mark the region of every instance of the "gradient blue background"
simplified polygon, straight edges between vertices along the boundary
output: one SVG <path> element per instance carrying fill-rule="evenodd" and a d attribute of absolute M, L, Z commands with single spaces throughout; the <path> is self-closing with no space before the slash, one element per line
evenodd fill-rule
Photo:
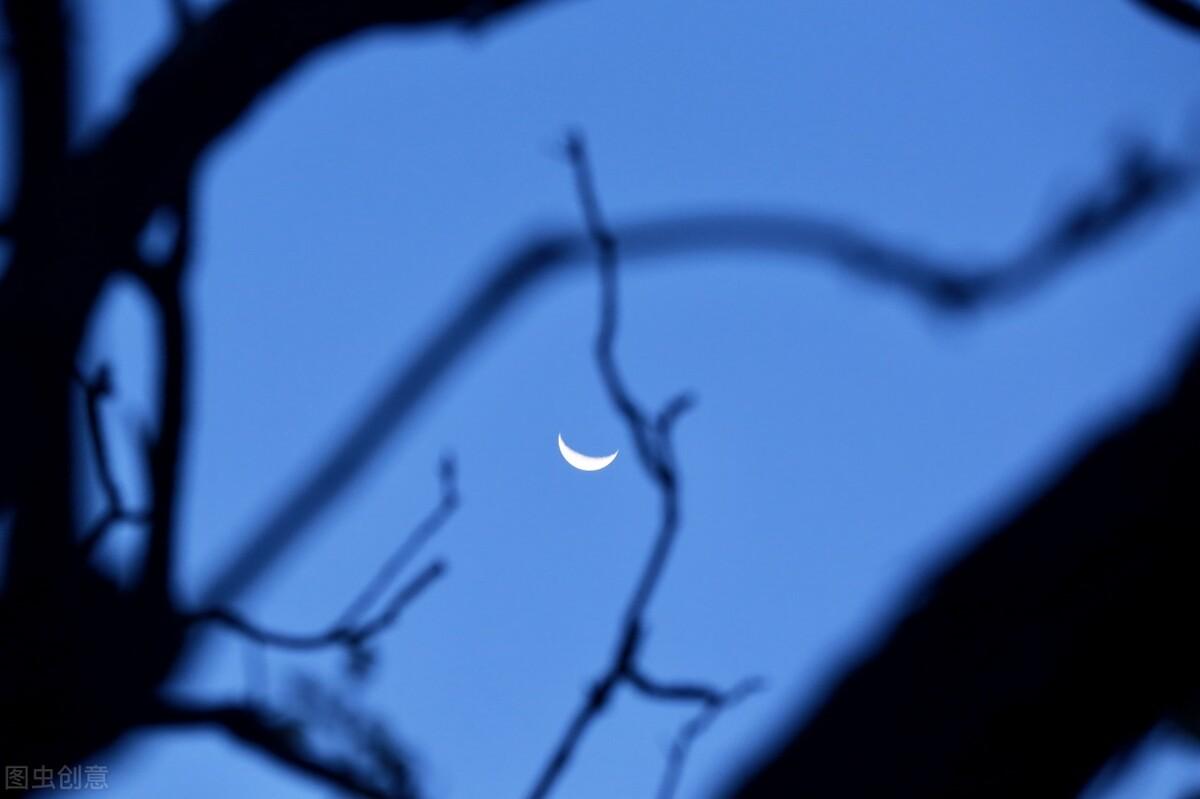
<path fill-rule="evenodd" d="M 268 507 L 345 428 L 370 395 L 487 271 L 490 261 L 534 230 L 578 219 L 567 168 L 554 153 L 568 124 L 588 131 L 604 204 L 611 218 L 716 205 L 813 211 L 947 257 L 1002 255 L 1021 245 L 1045 216 L 1106 174 L 1118 145 L 1132 133 L 1179 152 L 1194 143 L 1199 45 L 1121 1 L 640 3 L 608 1 L 552 3 L 479 36 L 373 33 L 321 54 L 268 96 L 210 156 L 199 178 L 199 247 L 190 292 L 196 322 L 194 402 L 183 493 L 183 591 L 194 596 Z M 704 797 L 788 721 L 880 627 L 922 571 L 969 540 L 989 517 L 1032 487 L 1106 422 L 1144 400 L 1168 373 L 1200 300 L 1196 199 L 1149 221 L 1037 296 L 963 319 L 938 316 L 894 292 L 849 279 L 821 262 L 725 255 L 630 265 L 623 275 L 619 356 L 636 396 L 654 407 L 680 389 L 695 389 L 701 403 L 678 429 L 686 528 L 651 613 L 645 664 L 655 674 L 730 683 L 755 673 L 771 688 L 725 716 L 694 750 L 680 795 Z M 451 573 L 384 638 L 377 677 L 354 695 L 409 742 L 429 797 L 517 797 L 526 791 L 585 688 L 609 655 L 620 610 L 652 537 L 657 503 L 602 392 L 590 355 L 597 295 L 594 274 L 582 270 L 533 294 L 441 384 L 379 462 L 242 605 L 264 624 L 314 630 L 335 616 L 400 537 L 436 501 L 435 462 L 444 450 L 458 455 L 465 504 L 430 550 L 450 560 Z M 212 733 L 137 734 L 111 766 L 114 796 L 323 796 L 329 793 Z M 691 710 L 648 704 L 626 693 L 589 733 L 557 796 L 599 798 L 653 796 L 671 738 Z M 78 3 L 86 48 L 84 114 L 91 131 L 121 109 L 134 77 L 170 40 L 164 0 Z M 120 396 L 111 409 L 127 493 L 139 494 L 133 424 L 153 413 L 153 321 L 135 291 L 114 285 L 97 320 L 94 357 L 114 362 Z M 1184 743 L 1161 735 L 1101 797 L 1172 797 L 1200 782 L 1200 759 Z M 247 691 L 244 645 L 224 638 L 182 687 L 197 695 L 239 697 Z M 268 654 L 266 692 L 282 703 L 294 674 L 340 675 L 340 657 Z M 558 431 L 582 451 L 627 450 L 607 472 L 586 475 L 567 468 L 554 447 Z M 119 570 L 138 533 L 126 529 L 108 554 Z"/>

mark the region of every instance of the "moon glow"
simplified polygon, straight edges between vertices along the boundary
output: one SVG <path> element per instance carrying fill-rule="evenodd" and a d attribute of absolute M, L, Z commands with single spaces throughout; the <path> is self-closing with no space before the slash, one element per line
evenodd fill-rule
<path fill-rule="evenodd" d="M 576 451 L 569 447 L 564 440 L 561 434 L 558 434 L 558 446 L 564 460 L 574 468 L 584 471 L 598 471 L 607 467 L 618 457 L 619 450 L 605 456 L 589 456 Z"/>

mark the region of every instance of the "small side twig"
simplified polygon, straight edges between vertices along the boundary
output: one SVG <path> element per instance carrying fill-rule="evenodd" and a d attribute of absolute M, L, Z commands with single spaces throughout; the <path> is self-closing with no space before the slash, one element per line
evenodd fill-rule
<path fill-rule="evenodd" d="M 657 414 L 646 413 L 633 398 L 616 364 L 615 345 L 618 314 L 617 269 L 617 241 L 604 222 L 583 140 L 577 133 L 568 138 L 567 150 L 588 235 L 596 253 L 600 274 L 600 314 L 594 352 L 600 374 L 611 403 L 624 421 L 633 439 L 639 461 L 660 494 L 660 519 L 655 541 L 627 604 L 613 657 L 576 711 L 540 773 L 529 795 L 532 799 L 541 799 L 549 794 L 578 747 L 586 730 L 611 701 L 616 689 L 623 684 L 653 700 L 697 702 L 710 709 L 727 705 L 727 694 L 700 683 L 663 683 L 648 677 L 638 664 L 647 608 L 663 574 L 679 529 L 679 485 L 671 437 L 674 422 L 694 403 L 689 393 L 676 396 Z M 688 747 L 681 747 L 672 773 L 679 773 Z"/>
<path fill-rule="evenodd" d="M 736 685 L 724 693 L 715 696 L 705 702 L 701 711 L 682 726 L 672 744 L 668 754 L 667 763 L 658 791 L 658 799 L 672 799 L 675 795 L 687 757 L 694 743 L 712 724 L 720 713 L 739 703 L 752 694 L 762 689 L 763 685 L 760 680 L 748 679 Z"/>
<path fill-rule="evenodd" d="M 296 634 L 275 632 L 257 625 L 230 609 L 215 608 L 192 614 L 189 619 L 193 624 L 216 623 L 235 631 L 260 644 L 299 650 L 310 650 L 333 646 L 344 646 L 354 657 L 369 640 L 393 624 L 405 608 L 446 572 L 446 565 L 441 561 L 435 561 L 398 589 L 379 612 L 372 616 L 367 616 L 397 577 L 444 524 L 459 504 L 455 464 L 452 458 L 444 457 L 439 466 L 440 498 L 434 509 L 418 524 L 331 626 L 327 630 L 312 634 Z"/>
<path fill-rule="evenodd" d="M 149 514 L 126 508 L 114 477 L 101 412 L 101 404 L 112 392 L 111 372 L 107 365 L 102 365 L 90 380 L 77 371 L 74 378 L 84 392 L 88 434 L 100 487 L 105 499 L 105 510 L 88 528 L 79 542 L 84 559 L 88 558 L 110 529 L 117 523 L 128 522 L 140 523 L 148 521 Z"/>

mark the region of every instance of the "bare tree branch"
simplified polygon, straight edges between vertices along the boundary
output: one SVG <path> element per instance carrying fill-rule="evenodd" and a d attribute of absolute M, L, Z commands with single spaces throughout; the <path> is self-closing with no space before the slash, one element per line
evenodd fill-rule
<path fill-rule="evenodd" d="M 612 659 L 578 708 L 541 771 L 529 796 L 534 799 L 548 796 L 574 754 L 589 726 L 610 703 L 615 689 L 626 683 L 647 698 L 663 701 L 688 701 L 716 707 L 723 703 L 723 696 L 716 688 L 694 683 L 662 683 L 647 677 L 638 664 L 647 608 L 660 581 L 679 528 L 679 490 L 671 439 L 672 424 L 691 402 L 684 395 L 671 400 L 662 412 L 652 416 L 643 411 L 629 391 L 616 363 L 615 344 L 618 318 L 617 241 L 604 222 L 582 136 L 574 134 L 569 138 L 567 150 L 572 166 L 587 233 L 595 249 L 600 275 L 600 313 L 594 353 L 608 397 L 630 431 L 642 467 L 658 489 L 661 505 L 659 527 L 649 556 L 627 604 Z"/>
<path fill-rule="evenodd" d="M 390 0 L 227 0 L 195 26 L 149 70 L 127 105 L 128 111 L 83 150 L 69 155 L 61 180 L 40 184 L 45 202 L 22 190 L 14 209 L 19 232 L 0 282 L 0 368 L 13 388 L 0 396 L 0 434 L 10 454 L 0 462 L 0 504 L 23 506 L 14 518 L 9 550 L 22 576 L 38 572 L 40 563 L 74 556 L 78 538 L 69 500 L 73 429 L 67 424 L 70 388 L 62 368 L 74 362 L 89 314 L 108 278 L 121 266 L 140 230 L 155 209 L 174 203 L 210 146 L 304 59 L 331 44 L 376 26 L 411 29 L 450 24 L 477 27 L 516 8 L 533 5 L 533 0 L 422 0 L 401 3 Z M 11 13 L 46 14 L 42 7 L 59 9 L 63 1 L 27 2 L 11 0 Z"/>
<path fill-rule="evenodd" d="M 753 253 L 793 258 L 805 268 L 822 259 L 850 274 L 898 290 L 939 312 L 963 312 L 1025 295 L 1163 206 L 1186 196 L 1195 185 L 1196 168 L 1190 163 L 1133 145 L 1120 155 L 1106 180 L 1078 196 L 1011 256 L 993 260 L 941 259 L 897 247 L 864 230 L 800 213 L 720 211 L 670 215 L 639 220 L 614 228 L 625 261 L 694 254 Z M 593 252 L 591 240 L 569 229 L 534 237 L 489 268 L 486 281 L 448 318 L 414 357 L 398 367 L 391 378 L 315 468 L 302 478 L 240 540 L 245 542 L 202 594 L 211 603 L 229 602 L 251 586 L 279 556 L 311 532 L 315 521 L 374 459 L 388 441 L 403 428 L 420 401 L 507 312 L 545 280 L 589 262 Z"/>
<path fill-rule="evenodd" d="M 149 514 L 129 510 L 125 506 L 111 469 L 111 465 L 100 407 L 102 401 L 112 393 L 111 372 L 106 364 L 89 380 L 77 373 L 76 379 L 83 389 L 90 442 L 99 483 L 105 498 L 105 508 L 100 517 L 89 527 L 81 541 L 81 545 L 85 558 L 91 554 L 114 524 L 121 522 L 143 522 L 149 520 Z"/>
<path fill-rule="evenodd" d="M 339 620 L 340 625 L 352 625 L 368 611 L 394 580 L 416 556 L 430 539 L 440 530 L 459 505 L 455 461 L 449 457 L 443 457 L 439 467 L 439 477 L 441 496 L 439 503 L 425 519 L 421 521 L 399 548 L 388 558 L 375 576 L 362 592 L 348 607 Z"/>
<path fill-rule="evenodd" d="M 1152 13 L 1192 34 L 1200 34 L 1200 8 L 1187 0 L 1134 0 L 1135 3 Z"/>
<path fill-rule="evenodd" d="M 22 202 L 52 202 L 52 195 L 58 185 L 66 158 L 73 107 L 72 19 L 64 0 L 43 0 L 31 3 L 24 0 L 4 0 L 4 11 L 10 50 L 16 73 L 18 139 L 13 166 L 18 185 L 18 210 Z"/>
<path fill-rule="evenodd" d="M 1126 750 L 1162 720 L 1196 704 L 1200 641 L 1191 633 L 1195 620 L 1195 570 L 1200 558 L 1200 513 L 1193 477 L 1200 462 L 1200 331 L 1195 331 L 1178 378 L 1139 412 L 1128 414 L 1025 500 L 1016 504 L 965 552 L 957 552 L 914 588 L 903 612 L 881 639 L 866 647 L 774 752 L 727 795 L 750 799 L 796 796 L 1012 797 L 1077 795 L 1114 755 Z"/>
<path fill-rule="evenodd" d="M 265 710 L 243 705 L 191 705 L 180 702 L 162 702 L 153 711 L 146 723 L 159 726 L 212 726 L 223 730 L 252 748 L 280 763 L 327 784 L 359 796 L 374 799 L 401 799 L 411 797 L 412 793 L 399 794 L 383 789 L 368 775 L 361 774 L 344 763 L 327 763 L 305 745 L 302 732 L 294 725 L 277 718 Z"/>
<path fill-rule="evenodd" d="M 192 624 L 216 623 L 227 627 L 259 643 L 287 648 L 306 650 L 338 645 L 345 647 L 353 656 L 360 652 L 365 643 L 392 624 L 403 610 L 446 571 L 444 562 L 437 561 L 425 568 L 413 579 L 398 589 L 378 614 L 372 617 L 366 616 L 404 569 L 445 523 L 458 506 L 459 498 L 454 460 L 445 456 L 439 465 L 440 498 L 438 504 L 412 531 L 386 560 L 374 576 L 328 629 L 317 634 L 292 634 L 269 631 L 247 620 L 232 610 L 216 608 L 193 614 L 188 618 Z"/>
<path fill-rule="evenodd" d="M 186 35 L 196 26 L 196 18 L 195 13 L 191 7 L 189 0 L 169 0 L 170 9 L 176 28 L 180 35 Z"/>
<path fill-rule="evenodd" d="M 180 184 L 167 208 L 174 214 L 176 222 L 174 242 L 161 263 L 134 262 L 133 272 L 142 282 L 155 302 L 160 322 L 160 408 L 157 434 L 148 445 L 152 499 L 149 538 L 139 589 L 162 598 L 169 604 L 178 480 L 182 464 L 182 443 L 187 417 L 188 326 L 182 290 L 191 256 L 194 223 L 191 196 L 192 189 L 189 176 Z"/>
<path fill-rule="evenodd" d="M 193 614 L 189 619 L 192 623 L 215 623 L 223 625 L 262 644 L 300 650 L 310 650 L 341 644 L 352 652 L 393 623 L 405 608 L 447 570 L 443 561 L 435 561 L 423 570 L 413 579 L 398 590 L 381 612 L 357 626 L 339 622 L 324 632 L 313 634 L 294 634 L 274 632 L 258 626 L 230 609 L 214 609 Z"/>
<path fill-rule="evenodd" d="M 370 28 L 386 26 L 404 29 L 451 24 L 478 26 L 516 9 L 534 5 L 534 0 L 416 0 L 408 3 L 384 0 L 227 0 L 194 26 L 140 81 L 130 109 L 80 161 L 80 175 L 91 190 L 121 186 L 121 200 L 105 210 L 106 222 L 127 239 L 193 170 L 206 150 L 247 113 L 248 109 L 302 62 L 324 48 Z"/>
<path fill-rule="evenodd" d="M 668 753 L 667 764 L 658 790 L 658 799 L 672 799 L 675 795 L 689 753 L 696 740 L 711 726 L 721 712 L 737 704 L 763 687 L 760 680 L 749 679 L 742 682 L 725 692 L 705 702 L 700 712 L 681 727 Z"/>

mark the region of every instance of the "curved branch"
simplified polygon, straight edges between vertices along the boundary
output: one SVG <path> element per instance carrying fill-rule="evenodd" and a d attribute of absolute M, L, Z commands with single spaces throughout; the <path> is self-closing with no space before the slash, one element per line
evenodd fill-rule
<path fill-rule="evenodd" d="M 416 28 L 442 24 L 481 25 L 519 7 L 532 6 L 538 0 L 350 0 L 227 0 L 200 21 L 194 20 L 187 33 L 139 82 L 130 108 L 80 161 L 79 172 L 97 197 L 111 197 L 113 187 L 120 187 L 120 200 L 102 207 L 106 222 L 125 240 L 134 234 L 148 215 L 189 175 L 205 152 L 304 60 L 353 35 L 377 27 Z"/>
<path fill-rule="evenodd" d="M 791 258 L 804 268 L 821 259 L 848 273 L 901 291 L 938 311 L 964 311 L 1028 293 L 1142 219 L 1164 203 L 1181 197 L 1195 185 L 1194 167 L 1142 148 L 1129 148 L 1118 158 L 1111 177 L 1098 188 L 1079 196 L 1011 257 L 982 261 L 939 259 L 893 245 L 871 232 L 804 213 L 734 210 L 661 215 L 612 226 L 626 263 L 670 256 L 722 253 L 773 255 Z M 588 236 L 569 228 L 536 236 L 490 267 L 484 284 L 456 311 L 452 313 L 415 357 L 402 365 L 320 463 L 239 539 L 245 542 L 202 594 L 207 605 L 230 602 L 254 584 L 278 555 L 310 533 L 314 521 L 372 461 L 409 418 L 416 406 L 459 360 L 521 299 L 552 277 L 591 263 L 594 253 Z"/>
<path fill-rule="evenodd" d="M 1129 415 L 1032 496 L 996 523 L 986 536 L 922 581 L 889 631 L 859 656 L 771 756 L 725 796 L 752 799 L 786 796 L 1008 797 L 1077 795 L 1109 760 L 1130 747 L 1165 718 L 1194 703 L 1200 666 L 1200 640 L 1189 633 L 1195 621 L 1195 564 L 1200 561 L 1200 512 L 1193 478 L 1200 461 L 1200 331 L 1193 331 L 1192 345 L 1174 387 L 1142 411 Z"/>
<path fill-rule="evenodd" d="M 1187 0 L 1133 0 L 1140 6 L 1192 34 L 1200 34 L 1200 8 Z"/>
<path fill-rule="evenodd" d="M 66 158 L 73 107 L 73 20 L 68 5 L 62 0 L 44 0 L 32 3 L 21 0 L 4 0 L 3 9 L 9 42 L 9 51 L 16 69 L 16 90 L 19 108 L 17 127 L 19 139 L 12 169 L 18 177 L 18 207 L 38 200 L 32 194 L 41 194 L 43 201 L 53 193 Z"/>

